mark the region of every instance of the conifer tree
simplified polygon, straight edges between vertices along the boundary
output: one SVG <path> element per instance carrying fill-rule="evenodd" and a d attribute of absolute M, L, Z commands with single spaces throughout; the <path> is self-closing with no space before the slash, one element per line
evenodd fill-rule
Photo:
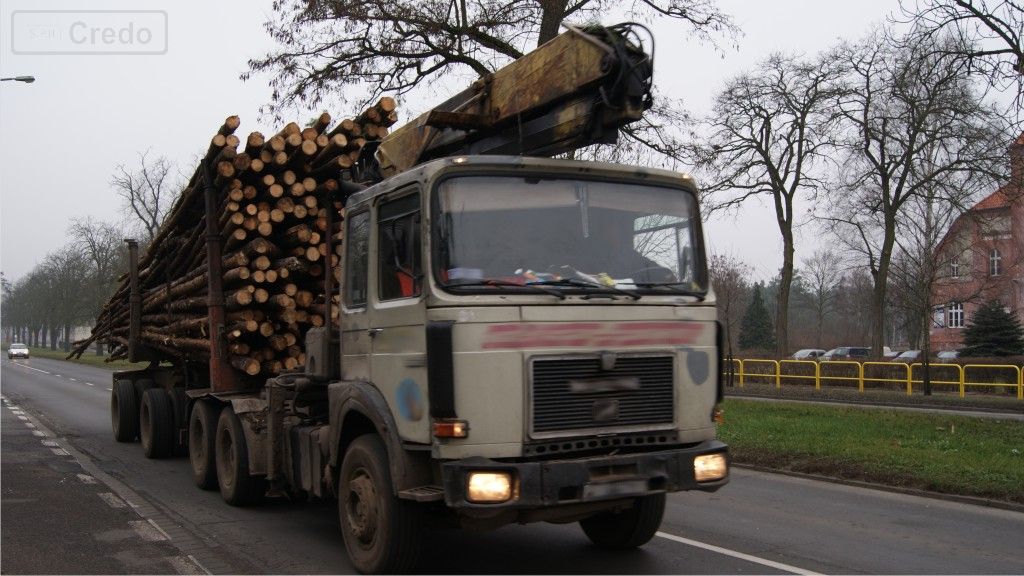
<path fill-rule="evenodd" d="M 1010 313 L 996 300 L 990 300 L 979 309 L 964 331 L 964 346 L 959 355 L 969 357 L 1002 356 L 1024 355 L 1024 329 L 1016 316 Z"/>
<path fill-rule="evenodd" d="M 738 344 L 741 350 L 773 350 L 776 345 L 774 329 L 769 312 L 766 307 L 762 296 L 763 284 L 758 282 L 754 286 L 752 300 L 741 322 Z"/>

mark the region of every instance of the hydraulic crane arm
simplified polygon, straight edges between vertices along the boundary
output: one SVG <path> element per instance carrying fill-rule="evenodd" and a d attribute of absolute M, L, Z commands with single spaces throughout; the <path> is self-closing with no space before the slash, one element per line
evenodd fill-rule
<path fill-rule="evenodd" d="M 645 52 L 637 30 L 643 30 L 653 40 L 646 28 L 632 22 L 609 27 L 568 28 L 569 30 L 490 75 L 478 79 L 467 89 L 385 137 L 378 146 L 375 156 L 379 177 L 389 177 L 433 158 L 462 154 L 514 154 L 549 156 L 573 150 L 592 144 L 614 142 L 620 127 L 641 118 L 643 112 L 651 106 L 651 84 L 653 72 L 653 55 Z"/>

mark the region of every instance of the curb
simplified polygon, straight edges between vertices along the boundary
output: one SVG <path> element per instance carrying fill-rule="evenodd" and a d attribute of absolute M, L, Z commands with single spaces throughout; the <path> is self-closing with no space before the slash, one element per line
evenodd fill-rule
<path fill-rule="evenodd" d="M 853 480 L 800 472 L 732 462 L 731 466 L 742 469 L 788 476 L 792 477 L 889 492 L 986 507 L 1024 513 L 1024 504 L 971 496 L 942 493 L 918 489 L 887 485 L 858 480 Z"/>
<path fill-rule="evenodd" d="M 833 404 L 845 406 L 905 409 L 913 411 L 945 412 L 972 417 L 972 412 L 990 414 L 994 417 L 1003 416 L 1013 419 L 1024 419 L 1024 412 L 1007 411 L 988 407 L 956 406 L 929 404 L 915 404 L 891 402 L 877 402 L 842 400 L 823 398 L 819 399 L 772 396 L 760 394 L 739 394 L 726 392 L 726 398 L 763 400 L 770 401 L 820 404 Z"/>

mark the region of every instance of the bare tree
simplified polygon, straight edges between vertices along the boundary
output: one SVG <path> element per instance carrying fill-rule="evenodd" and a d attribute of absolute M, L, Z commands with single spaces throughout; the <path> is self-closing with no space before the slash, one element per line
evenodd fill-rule
<path fill-rule="evenodd" d="M 72 245 L 82 252 L 88 266 L 83 272 L 83 304 L 87 307 L 90 316 L 95 317 L 116 288 L 119 272 L 126 268 L 123 239 L 124 234 L 113 225 L 95 220 L 91 216 L 73 220 L 68 232 L 72 239 Z M 96 354 L 103 354 L 102 347 L 97 345 Z"/>
<path fill-rule="evenodd" d="M 972 70 L 985 76 L 990 85 L 1000 88 L 1015 86 L 1019 105 L 1024 94 L 1024 4 L 1017 0 L 902 0 L 901 6 L 904 17 L 915 26 L 917 33 L 935 38 L 951 35 L 958 39 L 953 48 L 941 50 L 945 56 L 966 60 Z"/>
<path fill-rule="evenodd" d="M 139 165 L 137 169 L 130 169 L 123 164 L 117 166 L 111 180 L 110 184 L 121 198 L 125 211 L 141 228 L 146 237 L 147 242 L 153 239 L 174 198 L 175 193 L 181 188 L 172 181 L 172 172 L 175 166 L 164 156 L 149 160 L 150 150 L 139 153 Z"/>
<path fill-rule="evenodd" d="M 718 254 L 711 257 L 709 264 L 710 279 L 715 293 L 718 313 L 718 319 L 725 331 L 725 340 L 727 348 L 727 355 L 731 357 L 733 353 L 733 344 L 736 339 L 735 333 L 743 316 L 750 294 L 751 287 L 750 278 L 752 271 L 750 267 L 736 257 Z"/>
<path fill-rule="evenodd" d="M 563 24 L 583 25 L 600 20 L 612 11 L 621 11 L 635 21 L 666 20 L 681 23 L 692 37 L 716 45 L 721 36 L 733 43 L 739 32 L 731 17 L 720 11 L 715 0 L 634 0 L 625 4 L 608 0 L 445 0 L 402 0 L 384 3 L 374 0 L 331 1 L 327 0 L 276 0 L 273 5 L 274 15 L 264 26 L 280 48 L 250 62 L 244 80 L 258 73 L 270 73 L 271 102 L 264 110 L 280 116 L 283 109 L 299 106 L 311 109 L 328 100 L 367 102 L 387 93 L 401 97 L 415 88 L 454 80 L 465 84 L 498 69 L 558 35 Z M 649 114 L 655 119 L 624 128 L 627 155 L 638 149 L 678 157 L 678 143 L 671 120 L 682 113 L 675 101 L 663 100 Z"/>
<path fill-rule="evenodd" d="M 835 308 L 838 293 L 838 289 L 843 277 L 842 258 L 834 251 L 826 249 L 821 249 L 814 252 L 812 256 L 803 261 L 803 275 L 806 280 L 810 304 L 815 316 L 815 347 L 822 348 L 823 327 L 826 315 Z"/>
<path fill-rule="evenodd" d="M 1001 154 L 1007 123 L 998 111 L 983 104 L 971 86 L 965 67 L 941 56 L 930 38 L 896 38 L 881 29 L 859 43 L 842 45 L 834 55 L 848 67 L 847 88 L 836 104 L 845 124 L 844 141 L 845 155 L 839 182 L 826 218 L 832 223 L 840 241 L 863 258 L 873 280 L 871 345 L 877 355 L 883 350 L 890 268 L 896 244 L 898 229 L 909 201 L 923 196 L 943 182 L 995 174 L 1003 170 Z"/>
<path fill-rule="evenodd" d="M 841 75 L 841 69 L 829 57 L 808 61 L 797 57 L 775 54 L 760 63 L 755 70 L 732 79 L 716 98 L 712 113 L 704 122 L 710 134 L 705 143 L 694 147 L 699 168 L 707 174 L 706 194 L 712 194 L 712 204 L 719 209 L 734 207 L 750 199 L 767 196 L 774 205 L 777 226 L 783 241 L 783 257 L 776 303 L 776 342 L 780 356 L 787 353 L 789 346 L 788 321 L 795 252 L 794 229 L 798 211 L 794 204 L 801 198 L 813 198 L 822 183 L 821 172 L 834 145 L 835 116 L 831 104 L 839 98 L 837 80 Z"/>

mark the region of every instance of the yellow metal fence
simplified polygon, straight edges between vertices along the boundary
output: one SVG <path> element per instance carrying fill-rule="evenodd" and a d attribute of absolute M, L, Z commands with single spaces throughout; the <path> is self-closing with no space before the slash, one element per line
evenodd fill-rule
<path fill-rule="evenodd" d="M 897 385 L 905 387 L 907 395 L 913 395 L 914 385 L 923 385 L 923 365 L 919 363 L 835 361 L 783 360 L 761 359 L 732 359 L 732 372 L 736 384 L 741 388 L 747 383 L 773 383 L 777 389 L 785 383 L 813 383 L 816 389 L 821 389 L 823 381 L 828 385 L 851 385 L 855 383 L 859 392 L 864 392 L 865 383 Z M 929 379 L 933 387 L 957 388 L 960 397 L 964 397 L 968 389 L 1001 391 L 1007 389 L 1015 389 L 1017 399 L 1024 400 L 1024 371 L 1019 366 L 1006 364 L 960 364 L 930 363 Z"/>

